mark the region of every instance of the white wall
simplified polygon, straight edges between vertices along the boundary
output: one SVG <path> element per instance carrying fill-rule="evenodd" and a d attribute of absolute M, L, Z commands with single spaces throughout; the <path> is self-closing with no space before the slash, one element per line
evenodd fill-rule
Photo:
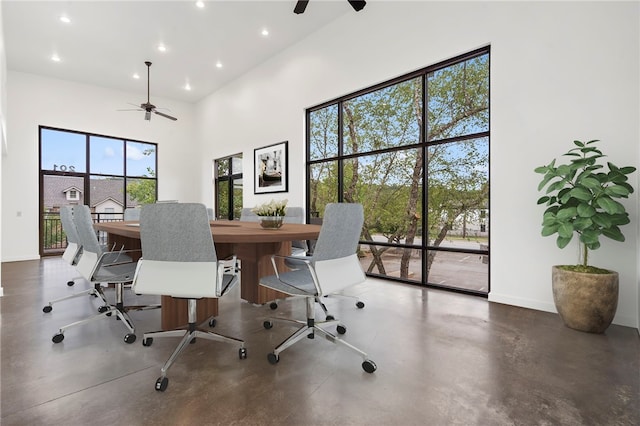
<path fill-rule="evenodd" d="M 199 201 L 198 173 L 193 171 L 198 164 L 193 153 L 194 141 L 194 105 L 157 98 L 156 104 L 169 108 L 179 121 L 171 121 L 154 115 L 150 121 L 143 120 L 144 114 L 138 111 L 116 111 L 127 107 L 128 102 L 137 103 L 145 97 L 141 94 L 131 94 L 13 71 L 9 71 L 7 82 L 7 154 L 2 159 L 2 261 L 12 261 L 38 258 L 38 126 L 42 125 L 158 143 L 158 199 L 177 199 L 181 201 Z"/>
<path fill-rule="evenodd" d="M 557 250 L 554 239 L 540 237 L 542 207 L 536 205 L 538 177 L 532 170 L 571 149 L 573 139 L 602 139 L 604 150 L 615 164 L 638 166 L 639 151 L 639 2 L 585 2 L 370 2 L 361 13 L 348 14 L 200 102 L 197 113 L 198 137 L 202 144 L 201 201 L 211 201 L 211 159 L 239 152 L 244 154 L 245 188 L 244 204 L 249 206 L 273 198 L 289 198 L 291 205 L 304 205 L 304 179 L 290 179 L 289 194 L 253 195 L 253 148 L 288 139 L 290 154 L 290 176 L 304 176 L 304 108 L 314 105 L 488 44 L 491 48 L 491 300 L 553 312 L 551 265 L 577 262 L 577 246 Z M 603 247 L 591 255 L 592 264 L 620 272 L 620 300 L 615 323 L 638 327 L 638 197 L 636 192 L 626 204 L 633 223 L 624 228 L 626 243 L 603 241 Z"/>

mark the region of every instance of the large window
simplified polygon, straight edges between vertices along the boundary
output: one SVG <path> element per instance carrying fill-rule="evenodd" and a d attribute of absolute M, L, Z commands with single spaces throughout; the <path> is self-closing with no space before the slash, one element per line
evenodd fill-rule
<path fill-rule="evenodd" d="M 237 154 L 232 156 L 214 160 L 214 196 L 216 208 L 215 209 L 216 218 L 232 220 L 240 218 L 242 208 L 243 200 L 242 154 Z"/>
<path fill-rule="evenodd" d="M 143 142 L 41 126 L 39 130 L 40 164 L 40 203 L 41 209 L 40 232 L 40 255 L 57 254 L 64 250 L 66 242 L 59 219 L 59 208 L 64 205 L 89 205 L 93 214 L 94 220 L 122 220 L 124 209 L 155 202 L 157 198 L 157 144 Z"/>
<path fill-rule="evenodd" d="M 358 202 L 365 206 L 365 220 L 359 253 L 363 267 L 369 275 L 423 285 L 435 286 L 484 295 L 488 294 L 489 232 L 488 221 L 489 201 L 489 47 L 450 60 L 307 110 L 307 209 L 312 217 L 321 218 L 326 204 L 332 202 Z"/>

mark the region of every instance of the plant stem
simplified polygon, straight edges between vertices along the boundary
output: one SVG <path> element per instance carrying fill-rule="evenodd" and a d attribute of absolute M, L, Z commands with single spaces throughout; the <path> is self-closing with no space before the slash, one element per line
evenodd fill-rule
<path fill-rule="evenodd" d="M 587 267 L 588 261 L 588 248 L 585 242 L 583 245 L 583 266 L 586 267 Z"/>

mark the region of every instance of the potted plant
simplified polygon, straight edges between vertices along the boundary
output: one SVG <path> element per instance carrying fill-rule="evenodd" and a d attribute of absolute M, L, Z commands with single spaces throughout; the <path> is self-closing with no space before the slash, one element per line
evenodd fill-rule
<path fill-rule="evenodd" d="M 263 228 L 270 229 L 277 229 L 282 226 L 284 217 L 286 214 L 286 207 L 288 200 L 285 199 L 280 201 L 272 200 L 270 202 L 254 207 L 251 211 L 260 217 L 260 224 Z"/>
<path fill-rule="evenodd" d="M 635 167 L 618 167 L 610 162 L 606 163 L 608 170 L 600 163 L 605 156 L 597 146 L 598 139 L 585 142 L 575 140 L 575 147 L 563 155 L 569 158 L 568 163 L 558 165 L 554 158 L 548 166 L 536 167 L 535 172 L 544 175 L 538 187 L 539 191 L 545 190 L 545 195 L 538 199 L 537 204 L 547 205 L 543 215 L 542 236 L 557 235 L 556 243 L 559 248 L 565 248 L 577 233 L 580 246 L 579 259 L 580 263 L 576 265 L 557 265 L 552 267 L 552 281 L 554 301 L 559 314 L 568 327 L 587 332 L 602 333 L 612 322 L 618 303 L 618 273 L 589 265 L 589 251 L 599 249 L 601 235 L 622 243 L 625 239 L 620 227 L 631 222 L 624 206 L 615 199 L 627 198 L 635 190 L 627 181 L 628 175 L 636 171 Z"/>

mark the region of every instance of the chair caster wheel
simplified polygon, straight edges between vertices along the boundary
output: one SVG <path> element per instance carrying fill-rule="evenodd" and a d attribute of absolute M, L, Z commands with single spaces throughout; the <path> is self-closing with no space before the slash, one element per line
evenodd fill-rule
<path fill-rule="evenodd" d="M 271 302 L 269 306 L 270 306 L 270 309 L 275 310 L 277 309 L 278 305 L 276 302 Z"/>
<path fill-rule="evenodd" d="M 52 311 L 52 306 L 48 305 L 44 307 L 43 306 L 43 311 L 44 313 L 48 313 Z"/>
<path fill-rule="evenodd" d="M 108 311 L 111 309 L 107 306 L 105 305 L 98 307 L 98 312 L 101 313 L 103 313 Z"/>
<path fill-rule="evenodd" d="M 373 361 L 369 360 L 365 360 L 362 364 L 362 368 L 363 368 L 365 372 L 369 373 L 373 373 L 377 368 L 376 364 Z"/>
<path fill-rule="evenodd" d="M 124 336 L 124 342 L 128 344 L 131 344 L 135 342 L 137 337 L 136 336 L 135 334 L 129 333 Z"/>
<path fill-rule="evenodd" d="M 70 288 L 72 286 L 76 283 L 73 281 L 68 281 L 67 284 Z"/>
<path fill-rule="evenodd" d="M 240 348 L 239 351 L 239 358 L 242 359 L 246 359 L 247 357 L 247 352 L 246 348 Z"/>
<path fill-rule="evenodd" d="M 327 321 L 331 321 L 335 320 L 335 317 L 332 315 L 327 315 L 326 318 Z"/>
<path fill-rule="evenodd" d="M 61 333 L 57 333 L 59 334 L 55 334 L 52 339 L 53 343 L 59 343 L 63 341 L 64 339 L 64 335 Z"/>
<path fill-rule="evenodd" d="M 270 364 L 274 365 L 278 363 L 279 361 L 279 356 L 273 353 L 269 353 L 267 357 L 268 360 Z"/>
<path fill-rule="evenodd" d="M 358 301 L 356 304 L 356 307 L 359 309 L 361 309 L 365 307 L 365 305 L 362 301 Z"/>
<path fill-rule="evenodd" d="M 215 318 L 211 318 L 209 321 L 209 327 L 213 328 L 214 327 L 216 326 L 216 320 Z"/>
<path fill-rule="evenodd" d="M 263 327 L 266 329 L 271 329 L 273 327 L 273 323 L 270 321 L 264 321 L 263 323 Z"/>
<path fill-rule="evenodd" d="M 168 378 L 166 377 L 161 377 L 159 378 L 158 378 L 155 384 L 155 390 L 157 391 L 164 392 L 168 386 Z"/>
<path fill-rule="evenodd" d="M 336 329 L 339 335 L 340 334 L 345 334 L 347 330 L 345 326 L 341 325 L 338 325 Z"/>
<path fill-rule="evenodd" d="M 142 343 L 142 345 L 146 347 L 151 346 L 153 342 L 153 338 L 149 337 L 150 338 L 143 338 Z"/>

